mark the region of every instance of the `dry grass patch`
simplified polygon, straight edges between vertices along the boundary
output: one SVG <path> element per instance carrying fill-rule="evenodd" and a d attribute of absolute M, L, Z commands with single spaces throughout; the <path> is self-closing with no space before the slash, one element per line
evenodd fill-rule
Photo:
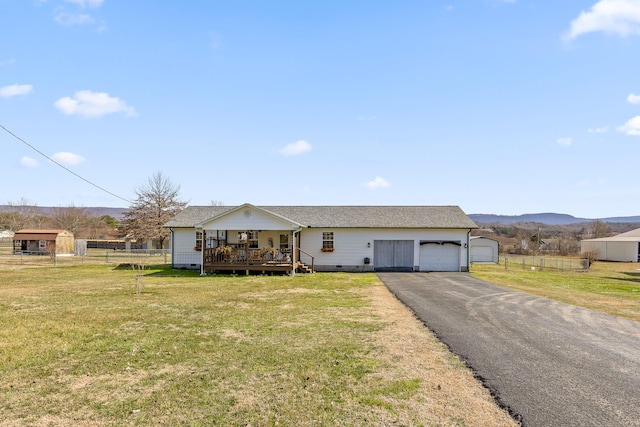
<path fill-rule="evenodd" d="M 416 413 L 425 414 L 424 422 L 428 425 L 503 426 L 512 426 L 517 425 L 507 412 L 498 408 L 488 390 L 482 387 L 462 362 L 448 351 L 446 347 L 381 284 L 367 289 L 367 294 L 372 300 L 372 307 L 383 323 L 383 328 L 375 334 L 375 341 L 381 349 L 378 356 L 385 367 L 374 375 L 387 384 L 379 389 L 378 399 L 381 405 L 395 408 L 397 415 L 396 422 L 400 425 L 414 425 L 420 421 L 411 418 Z"/>

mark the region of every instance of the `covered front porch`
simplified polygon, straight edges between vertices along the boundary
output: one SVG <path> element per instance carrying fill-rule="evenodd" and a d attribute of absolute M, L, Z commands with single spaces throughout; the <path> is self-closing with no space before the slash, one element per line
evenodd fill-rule
<path fill-rule="evenodd" d="M 314 259 L 300 249 L 299 240 L 302 225 L 276 214 L 249 204 L 245 204 L 196 225 L 196 251 L 201 251 L 201 273 L 223 272 L 253 274 L 279 273 L 293 275 L 297 271 L 312 272 L 314 267 Z"/>
<path fill-rule="evenodd" d="M 291 275 L 297 272 L 314 272 L 314 258 L 296 246 L 297 233 L 289 230 L 202 230 L 201 232 L 200 246 L 195 248 L 202 251 L 202 273 L 214 273 L 218 272 L 236 274 L 287 274 Z"/>

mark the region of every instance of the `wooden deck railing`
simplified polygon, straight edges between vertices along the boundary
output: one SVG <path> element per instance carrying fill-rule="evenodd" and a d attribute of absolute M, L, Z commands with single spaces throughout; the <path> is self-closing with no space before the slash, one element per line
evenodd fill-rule
<path fill-rule="evenodd" d="M 274 248 L 262 249 L 242 248 L 226 246 L 228 247 L 210 248 L 204 249 L 204 261 L 205 265 L 216 264 L 243 265 L 285 264 L 292 264 L 291 256 L 289 251 L 284 251 Z"/>

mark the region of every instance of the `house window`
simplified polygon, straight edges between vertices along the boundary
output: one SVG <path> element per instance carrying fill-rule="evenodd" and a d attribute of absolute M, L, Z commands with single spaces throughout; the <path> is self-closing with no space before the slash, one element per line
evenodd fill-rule
<path fill-rule="evenodd" d="M 200 231 L 196 231 L 195 248 L 201 248 L 202 243 L 203 233 Z"/>
<path fill-rule="evenodd" d="M 245 244 L 248 240 L 249 248 L 255 249 L 259 248 L 258 241 L 258 231 L 249 231 L 247 232 L 239 232 L 238 235 L 238 243 L 241 244 Z"/>
<path fill-rule="evenodd" d="M 279 248 L 281 251 L 286 250 L 289 248 L 289 235 L 287 234 L 282 234 L 280 235 Z"/>
<path fill-rule="evenodd" d="M 248 235 L 249 248 L 255 249 L 259 248 L 258 233 L 258 231 L 250 231 L 249 230 Z"/>
<path fill-rule="evenodd" d="M 334 249 L 334 233 L 332 232 L 323 232 L 322 237 L 322 250 L 324 250 L 329 251 Z"/>

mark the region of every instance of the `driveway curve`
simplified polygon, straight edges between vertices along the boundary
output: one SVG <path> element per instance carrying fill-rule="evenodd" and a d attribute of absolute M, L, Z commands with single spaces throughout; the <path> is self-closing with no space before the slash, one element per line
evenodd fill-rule
<path fill-rule="evenodd" d="M 474 278 L 467 273 L 378 273 L 380 278 L 394 295 L 414 312 L 453 352 L 461 357 L 506 408 L 525 426 L 640 426 L 640 323 L 577 307 L 498 286 Z"/>

